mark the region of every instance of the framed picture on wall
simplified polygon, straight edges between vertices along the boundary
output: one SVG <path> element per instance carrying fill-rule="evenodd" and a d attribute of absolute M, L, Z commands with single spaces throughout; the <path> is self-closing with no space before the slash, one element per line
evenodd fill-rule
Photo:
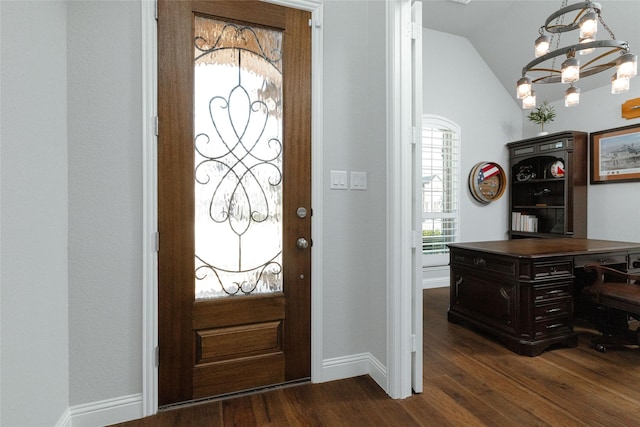
<path fill-rule="evenodd" d="M 640 124 L 627 126 L 590 133 L 591 176 L 591 184 L 640 181 Z"/>

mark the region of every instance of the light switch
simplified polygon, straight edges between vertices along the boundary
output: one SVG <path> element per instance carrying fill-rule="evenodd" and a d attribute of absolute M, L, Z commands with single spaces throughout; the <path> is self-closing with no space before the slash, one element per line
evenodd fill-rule
<path fill-rule="evenodd" d="M 367 190 L 367 172 L 358 172 L 352 171 L 350 179 L 351 185 L 351 190 Z"/>
<path fill-rule="evenodd" d="M 347 189 L 347 171 L 335 171 L 331 170 L 330 173 L 330 189 L 345 190 Z"/>

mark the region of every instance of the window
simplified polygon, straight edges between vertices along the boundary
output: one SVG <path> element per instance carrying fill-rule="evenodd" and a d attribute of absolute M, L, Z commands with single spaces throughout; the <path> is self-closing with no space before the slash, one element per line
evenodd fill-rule
<path fill-rule="evenodd" d="M 448 265 L 448 249 L 447 244 L 458 241 L 458 222 L 460 159 L 460 128 L 454 123 L 441 117 L 430 115 L 424 115 L 422 126 L 422 193 L 423 219 L 422 223 L 423 265 L 428 266 Z"/>

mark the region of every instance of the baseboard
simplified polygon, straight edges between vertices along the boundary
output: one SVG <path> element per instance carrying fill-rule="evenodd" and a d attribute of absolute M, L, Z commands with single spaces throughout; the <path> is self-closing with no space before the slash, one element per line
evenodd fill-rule
<path fill-rule="evenodd" d="M 62 415 L 58 421 L 55 425 L 55 427 L 71 427 L 72 423 L 71 422 L 71 415 L 70 410 L 71 409 L 67 408 Z"/>
<path fill-rule="evenodd" d="M 450 271 L 448 266 L 435 266 L 433 267 L 427 267 L 423 268 L 422 289 L 429 289 L 449 286 L 450 278 Z"/>
<path fill-rule="evenodd" d="M 368 373 L 380 387 L 388 393 L 388 379 L 386 367 L 381 363 L 376 358 L 370 355 L 369 364 L 369 371 Z"/>
<path fill-rule="evenodd" d="M 370 353 L 363 353 L 323 360 L 323 381 L 330 381 L 354 377 L 364 375 L 370 375 L 382 389 L 387 391 L 387 374 L 386 367 L 381 363 Z"/>
<path fill-rule="evenodd" d="M 142 417 L 142 394 L 136 394 L 85 404 L 73 406 L 67 409 L 58 422 L 55 427 L 92 427 L 113 424 L 137 419 Z M 354 377 L 362 375 L 369 375 L 383 390 L 387 391 L 387 376 L 386 367 L 381 363 L 370 353 L 363 353 L 354 355 L 323 360 L 323 381 L 330 381 Z"/>
<path fill-rule="evenodd" d="M 142 417 L 142 394 L 135 394 L 106 400 L 73 406 L 67 409 L 55 427 L 92 427 L 113 424 L 137 419 Z"/>
<path fill-rule="evenodd" d="M 449 277 L 447 276 L 448 277 L 423 279 L 422 284 L 422 289 L 430 289 L 444 287 L 448 287 L 449 285 Z"/>

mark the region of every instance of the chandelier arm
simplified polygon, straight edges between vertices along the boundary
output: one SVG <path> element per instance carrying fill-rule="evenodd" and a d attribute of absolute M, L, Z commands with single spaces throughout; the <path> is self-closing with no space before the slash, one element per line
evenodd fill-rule
<path fill-rule="evenodd" d="M 605 57 L 612 54 L 620 51 L 622 49 L 616 48 L 618 49 L 612 49 L 608 51 L 601 54 L 587 62 L 582 66 L 580 68 L 582 72 L 583 67 L 585 70 L 588 66 Z M 607 64 L 601 64 L 604 65 L 611 65 L 607 68 L 610 68 L 615 65 L 615 61 L 612 62 Z"/>
<path fill-rule="evenodd" d="M 599 40 L 586 43 L 581 43 L 560 48 L 534 59 L 524 66 L 522 72 L 523 76 L 535 66 L 549 60 L 562 55 L 566 55 L 573 51 L 573 52 L 586 49 L 609 47 L 621 50 L 628 51 L 628 45 L 626 42 L 615 40 Z"/>
<path fill-rule="evenodd" d="M 559 70 L 551 68 L 534 68 L 529 71 L 540 72 L 545 72 L 554 73 L 559 75 L 561 72 L 561 70 Z M 537 83 L 544 79 L 548 77 L 549 76 L 544 76 L 538 78 L 532 79 L 532 83 Z"/>
<path fill-rule="evenodd" d="M 541 71 L 547 71 L 551 73 L 555 73 L 558 75 L 554 75 L 548 74 L 543 76 L 532 80 L 532 84 L 538 84 L 555 83 L 560 82 L 561 78 L 559 70 L 549 69 L 536 69 L 536 71 L 540 70 Z"/>
<path fill-rule="evenodd" d="M 580 26 L 579 21 L 580 23 L 580 18 L 589 10 L 585 8 L 582 8 L 576 15 L 573 21 L 570 25 L 573 27 L 571 28 L 577 28 Z"/>

